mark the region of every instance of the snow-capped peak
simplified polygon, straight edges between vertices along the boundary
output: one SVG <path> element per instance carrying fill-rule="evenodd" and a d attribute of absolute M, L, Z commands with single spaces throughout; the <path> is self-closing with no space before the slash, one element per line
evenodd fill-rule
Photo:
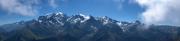
<path fill-rule="evenodd" d="M 120 22 L 116 22 L 117 25 L 121 26 L 123 24 Z"/>
<path fill-rule="evenodd" d="M 54 13 L 45 15 L 48 17 L 46 18 L 55 17 L 64 17 L 64 14 L 61 12 L 58 12 Z"/>
<path fill-rule="evenodd" d="M 64 13 L 60 12 L 57 12 L 56 15 L 62 15 Z"/>
<path fill-rule="evenodd" d="M 80 22 L 84 22 L 90 19 L 90 16 L 82 15 L 84 14 L 78 14 L 84 18 L 85 19 Z"/>
<path fill-rule="evenodd" d="M 109 23 L 110 21 L 108 17 L 106 16 L 102 16 L 104 17 L 101 17 L 103 21 L 103 23 L 104 25 Z"/>
<path fill-rule="evenodd" d="M 104 19 L 109 18 L 106 16 L 101 17 Z"/>
<path fill-rule="evenodd" d="M 80 14 L 80 16 L 82 16 L 86 19 L 90 19 L 90 16 L 85 16 L 87 15 Z"/>

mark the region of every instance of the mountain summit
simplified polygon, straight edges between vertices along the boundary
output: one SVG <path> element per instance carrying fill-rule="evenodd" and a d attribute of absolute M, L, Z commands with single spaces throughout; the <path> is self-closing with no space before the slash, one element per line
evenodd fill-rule
<path fill-rule="evenodd" d="M 81 14 L 77 15 L 69 16 L 66 15 L 61 12 L 57 12 L 59 13 L 53 13 L 48 15 L 42 16 L 40 16 L 36 19 L 31 20 L 27 21 L 23 21 L 15 23 L 9 24 L 4 25 L 0 26 L 0 41 L 180 41 L 180 27 L 163 25 L 150 25 L 148 29 L 145 29 L 146 26 L 142 23 L 140 21 L 136 21 L 133 23 L 119 21 L 111 19 L 106 16 L 102 17 L 98 17 L 88 16 Z"/>

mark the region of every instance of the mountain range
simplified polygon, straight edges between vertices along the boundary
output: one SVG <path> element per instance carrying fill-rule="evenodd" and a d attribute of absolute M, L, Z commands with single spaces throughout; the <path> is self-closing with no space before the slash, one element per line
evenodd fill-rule
<path fill-rule="evenodd" d="M 40 16 L 36 19 L 34 19 L 27 21 L 22 21 L 10 24 L 7 24 L 0 26 L 0 41 L 180 41 L 180 27 L 176 26 L 162 25 L 148 25 L 148 26 L 141 22 L 137 20 L 137 21 L 132 22 L 118 21 L 110 18 L 106 16 L 101 17 L 97 17 L 89 16 L 81 14 L 77 15 L 67 16 L 68 15 L 61 13 L 63 12 L 59 12 L 57 13 L 53 13 L 48 15 Z"/>

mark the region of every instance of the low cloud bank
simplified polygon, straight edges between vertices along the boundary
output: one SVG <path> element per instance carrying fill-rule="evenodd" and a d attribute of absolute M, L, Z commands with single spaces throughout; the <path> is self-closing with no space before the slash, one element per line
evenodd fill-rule
<path fill-rule="evenodd" d="M 138 0 L 134 1 L 136 2 L 141 6 L 144 8 L 145 8 L 145 10 L 141 15 L 141 17 L 144 23 L 146 23 L 148 25 L 152 24 L 163 25 L 167 25 L 180 26 L 180 0 Z"/>

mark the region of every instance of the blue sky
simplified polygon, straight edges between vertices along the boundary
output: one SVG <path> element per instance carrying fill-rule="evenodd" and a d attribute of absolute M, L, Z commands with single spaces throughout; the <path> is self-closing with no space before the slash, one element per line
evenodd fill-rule
<path fill-rule="evenodd" d="M 59 11 L 64 13 L 65 14 L 69 15 L 69 16 L 81 13 L 86 15 L 90 15 L 98 17 L 98 16 L 102 17 L 100 16 L 107 16 L 113 19 L 121 21 L 129 21 L 140 20 L 140 15 L 143 11 L 144 13 L 144 8 L 142 8 L 139 4 L 129 0 L 30 0 L 32 1 L 28 0 L 0 0 L 0 1 L 4 3 L 0 3 L 0 25 L 5 24 L 16 22 L 24 20 L 30 20 L 38 17 L 39 16 L 45 15 L 48 14 L 55 12 L 59 12 Z"/>

